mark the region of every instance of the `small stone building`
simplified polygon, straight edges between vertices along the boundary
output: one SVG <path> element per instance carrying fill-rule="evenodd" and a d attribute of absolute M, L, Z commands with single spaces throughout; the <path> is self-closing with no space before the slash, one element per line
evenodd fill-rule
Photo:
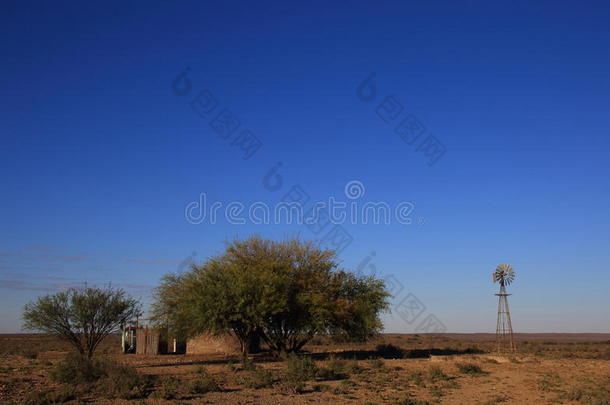
<path fill-rule="evenodd" d="M 167 330 L 143 325 L 134 325 L 124 327 L 122 333 L 122 343 L 123 353 L 133 353 L 143 355 L 176 354 L 205 354 L 232 355 L 241 353 L 241 347 L 239 342 L 236 337 L 232 334 L 215 335 L 210 333 L 204 333 L 185 341 L 176 340 L 168 336 Z M 260 339 L 256 338 L 251 340 L 249 347 L 250 353 L 256 353 L 260 352 Z"/>
<path fill-rule="evenodd" d="M 238 354 L 241 352 L 240 344 L 236 337 L 232 334 L 216 335 L 209 333 L 204 333 L 196 337 L 188 339 L 186 343 L 186 354 L 219 354 L 223 355 Z M 252 353 L 256 353 L 260 351 L 260 339 L 254 339 L 250 344 L 249 351 Z"/>
<path fill-rule="evenodd" d="M 185 342 L 180 342 L 175 339 L 169 338 L 166 330 L 162 329 L 139 325 L 129 326 L 123 328 L 122 337 L 122 343 L 123 353 L 132 353 L 144 355 L 175 354 L 180 354 L 185 352 Z"/>

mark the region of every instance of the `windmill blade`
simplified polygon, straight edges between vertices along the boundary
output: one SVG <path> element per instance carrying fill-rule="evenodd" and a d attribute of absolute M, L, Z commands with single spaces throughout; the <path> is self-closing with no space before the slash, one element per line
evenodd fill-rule
<path fill-rule="evenodd" d="M 506 264 L 499 264 L 496 268 L 492 276 L 493 282 L 498 282 L 501 284 L 507 285 L 511 283 L 515 278 L 515 274 L 513 269 L 510 265 Z"/>

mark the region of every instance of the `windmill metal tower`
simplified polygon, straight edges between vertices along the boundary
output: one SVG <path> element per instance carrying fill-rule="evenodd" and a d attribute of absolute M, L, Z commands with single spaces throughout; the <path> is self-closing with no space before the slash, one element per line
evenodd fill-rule
<path fill-rule="evenodd" d="M 494 283 L 499 283 L 500 287 L 499 293 L 494 295 L 499 296 L 496 334 L 497 352 L 503 352 L 507 351 L 511 352 L 515 352 L 515 346 L 512 326 L 507 297 L 512 294 L 506 293 L 506 286 L 512 283 L 515 277 L 515 273 L 511 266 L 507 264 L 500 264 L 493 273 L 492 278 Z"/>

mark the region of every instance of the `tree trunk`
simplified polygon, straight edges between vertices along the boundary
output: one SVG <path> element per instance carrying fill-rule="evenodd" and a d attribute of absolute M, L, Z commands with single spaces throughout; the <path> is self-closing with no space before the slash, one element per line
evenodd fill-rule
<path fill-rule="evenodd" d="M 241 361 L 242 363 L 242 367 L 245 369 L 247 367 L 248 359 L 248 355 L 249 343 L 248 339 L 240 339 L 241 353 L 242 357 Z"/>

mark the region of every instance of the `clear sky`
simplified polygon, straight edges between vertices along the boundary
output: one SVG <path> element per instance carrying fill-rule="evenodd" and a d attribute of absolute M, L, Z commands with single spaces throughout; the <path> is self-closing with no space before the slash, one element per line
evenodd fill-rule
<path fill-rule="evenodd" d="M 388 331 L 415 332 L 421 320 L 432 314 L 451 332 L 494 332 L 497 301 L 490 274 L 499 263 L 510 263 L 518 273 L 509 298 L 516 332 L 610 332 L 609 140 L 610 120 L 610 6 L 604 2 L 382 2 L 196 2 L 113 2 L 97 3 L 3 1 L 0 10 L 1 91 L 0 96 L 0 332 L 19 332 L 21 307 L 30 299 L 72 285 L 114 283 L 146 301 L 163 273 L 178 270 L 191 257 L 198 262 L 220 251 L 225 240 L 254 233 L 277 239 L 298 234 L 306 240 L 321 237 L 302 224 L 188 223 L 184 209 L 204 192 L 210 201 L 275 204 L 296 184 L 314 200 L 345 199 L 344 188 L 349 181 L 360 181 L 367 191 L 359 201 L 413 202 L 412 224 L 343 224 L 353 241 L 339 253 L 345 268 L 373 269 L 399 284 L 394 309 L 411 292 L 424 307 L 410 323 L 395 313 L 385 317 Z M 262 145 L 248 160 L 234 136 L 225 141 L 212 121 L 226 107 Z M 411 145 L 396 133 L 396 125 L 406 116 L 415 117 L 426 132 Z M 189 103 L 206 88 L 219 105 L 207 118 L 199 115 Z M 433 165 L 418 144 L 430 134 L 447 150 Z M 188 67 L 189 95 L 177 95 L 172 82 Z M 357 88 L 373 72 L 372 86 Z M 267 175 L 279 161 L 278 177 Z M 383 104 L 390 95 L 398 104 Z"/>

